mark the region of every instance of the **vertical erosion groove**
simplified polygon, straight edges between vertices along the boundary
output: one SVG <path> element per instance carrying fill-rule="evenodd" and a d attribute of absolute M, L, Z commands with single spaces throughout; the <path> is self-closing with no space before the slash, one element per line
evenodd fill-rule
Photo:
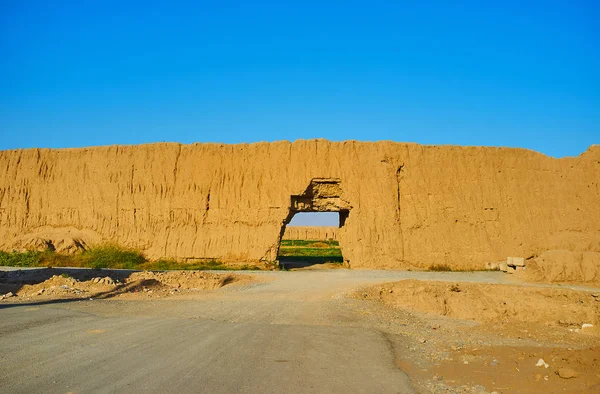
<path fill-rule="evenodd" d="M 397 195 L 397 216 L 398 222 L 400 221 L 401 201 L 401 180 L 402 172 L 404 165 L 400 165 L 402 166 L 399 166 L 396 172 L 396 181 L 397 189 L 396 187 Z"/>
<path fill-rule="evenodd" d="M 397 205 L 396 214 L 399 231 L 400 240 L 401 244 L 401 254 L 400 258 L 404 261 L 405 257 L 405 249 L 403 233 L 402 229 L 401 214 L 401 185 L 402 173 L 404 165 L 400 165 L 396 171 L 396 177 Z"/>
<path fill-rule="evenodd" d="M 173 184 L 175 188 L 177 177 L 179 161 L 182 149 L 182 145 L 179 145 L 175 159 L 173 173 Z"/>
<path fill-rule="evenodd" d="M 210 208 L 211 191 L 209 190 L 207 194 L 205 206 L 205 209 L 203 213 L 202 220 L 202 225 L 204 225 L 206 224 L 208 215 Z"/>

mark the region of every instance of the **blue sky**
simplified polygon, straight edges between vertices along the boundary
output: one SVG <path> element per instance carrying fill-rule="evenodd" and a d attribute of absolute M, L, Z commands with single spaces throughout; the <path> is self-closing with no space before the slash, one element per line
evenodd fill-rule
<path fill-rule="evenodd" d="M 335 212 L 314 212 L 310 213 L 300 212 L 294 215 L 288 226 L 339 226 L 339 213 Z"/>
<path fill-rule="evenodd" d="M 591 143 L 600 143 L 600 7 L 596 1 L 423 1 L 263 2 L 41 1 L 3 0 L 0 9 L 0 149 L 126 144 L 167 141 L 229 143 L 309 138 L 406 141 L 423 143 L 525 147 L 558 157 L 581 154 Z"/>

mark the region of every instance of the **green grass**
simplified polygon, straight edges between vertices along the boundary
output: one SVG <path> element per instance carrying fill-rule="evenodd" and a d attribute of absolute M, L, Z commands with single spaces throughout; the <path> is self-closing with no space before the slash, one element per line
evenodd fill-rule
<path fill-rule="evenodd" d="M 0 251 L 0 265 L 3 266 L 23 267 L 38 266 L 41 264 L 42 258 L 41 259 L 42 252 L 33 251 L 19 252 L 8 252 Z"/>
<path fill-rule="evenodd" d="M 121 248 L 113 245 L 100 246 L 102 247 L 93 248 L 83 252 L 80 256 L 82 263 L 80 266 L 95 268 L 110 268 L 131 269 L 135 269 L 139 266 L 147 262 L 146 258 L 139 252 L 134 250 Z"/>
<path fill-rule="evenodd" d="M 337 248 L 330 248 L 326 249 L 322 248 L 280 248 L 279 256 L 282 257 L 296 256 L 297 257 L 308 257 L 312 256 L 327 257 L 342 257 L 341 249 Z"/>
<path fill-rule="evenodd" d="M 114 245 L 102 245 L 71 256 L 49 251 L 8 252 L 0 251 L 0 266 L 27 267 L 69 267 L 121 269 L 142 270 L 259 270 L 259 267 L 251 265 L 226 265 L 214 259 L 190 263 L 164 259 L 149 262 L 141 252 L 132 249 L 124 248 Z"/>
<path fill-rule="evenodd" d="M 433 264 L 427 269 L 430 271 L 446 272 L 453 271 L 451 267 L 449 265 L 445 264 Z"/>
<path fill-rule="evenodd" d="M 325 244 L 329 247 L 339 247 L 339 242 L 335 240 L 281 240 L 281 248 L 290 247 L 315 247 L 315 245 L 320 245 Z M 319 247 L 321 246 L 316 246 Z"/>
<path fill-rule="evenodd" d="M 295 240 L 282 240 L 278 258 L 280 262 L 297 261 L 307 262 L 312 264 L 335 263 L 343 263 L 343 257 L 338 241 L 331 240 L 327 241 Z"/>

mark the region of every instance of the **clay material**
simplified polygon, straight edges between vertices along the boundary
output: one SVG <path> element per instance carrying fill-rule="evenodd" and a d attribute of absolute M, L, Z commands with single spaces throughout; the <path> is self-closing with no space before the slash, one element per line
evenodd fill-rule
<path fill-rule="evenodd" d="M 504 321 L 535 323 L 542 323 L 549 326 L 565 326 L 581 327 L 583 321 L 595 327 L 600 319 L 600 304 L 591 297 L 589 292 L 558 288 L 538 288 L 531 286 L 467 283 L 463 282 L 451 284 L 442 282 L 413 280 L 412 279 L 363 289 L 354 293 L 354 297 L 365 299 L 377 299 L 388 305 L 413 311 L 490 323 L 497 323 Z M 590 335 L 595 335 L 595 330 L 589 330 Z"/>
<path fill-rule="evenodd" d="M 535 281 L 560 282 L 575 282 L 596 284 L 600 284 L 600 253 L 587 251 L 549 250 L 532 260 L 527 266 L 527 279 Z"/>
<path fill-rule="evenodd" d="M 573 369 L 566 367 L 560 367 L 556 372 L 556 374 L 560 377 L 564 379 L 568 379 L 575 378 L 579 375 Z"/>
<path fill-rule="evenodd" d="M 50 150 L 44 149 L 0 151 L 0 249 L 51 247 L 71 251 L 107 241 L 141 250 L 150 258 L 213 258 L 223 261 L 266 262 L 275 260 L 284 228 L 295 212 L 340 211 L 339 243 L 352 268 L 426 268 L 434 264 L 445 264 L 455 269 L 479 269 L 491 261 L 506 261 L 507 256 L 537 256 L 548 250 L 565 250 L 573 252 L 600 252 L 600 146 L 594 145 L 579 157 L 556 159 L 529 150 L 482 147 L 432 146 L 387 142 L 352 142 L 304 141 L 231 145 L 215 144 L 158 144 Z"/>
<path fill-rule="evenodd" d="M 297 240 L 337 240 L 337 233 L 338 229 L 337 227 L 323 226 L 287 226 L 282 239 Z"/>

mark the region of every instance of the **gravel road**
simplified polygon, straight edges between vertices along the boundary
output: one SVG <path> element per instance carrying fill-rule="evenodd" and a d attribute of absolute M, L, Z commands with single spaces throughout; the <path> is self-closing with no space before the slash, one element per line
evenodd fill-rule
<path fill-rule="evenodd" d="M 359 287 L 409 278 L 432 280 L 504 283 L 510 280 L 507 275 L 489 272 L 459 273 L 330 270 L 326 271 L 265 272 L 254 273 L 261 281 L 240 286 L 230 286 L 186 298 L 127 300 L 114 299 L 22 304 L 0 304 L 0 392 L 21 393 L 45 392 L 52 393 L 129 393 L 133 392 L 182 393 L 282 393 L 322 392 L 327 393 L 415 393 L 410 380 L 395 360 L 394 348 L 402 345 L 399 338 L 387 335 L 349 306 L 345 294 Z"/>

